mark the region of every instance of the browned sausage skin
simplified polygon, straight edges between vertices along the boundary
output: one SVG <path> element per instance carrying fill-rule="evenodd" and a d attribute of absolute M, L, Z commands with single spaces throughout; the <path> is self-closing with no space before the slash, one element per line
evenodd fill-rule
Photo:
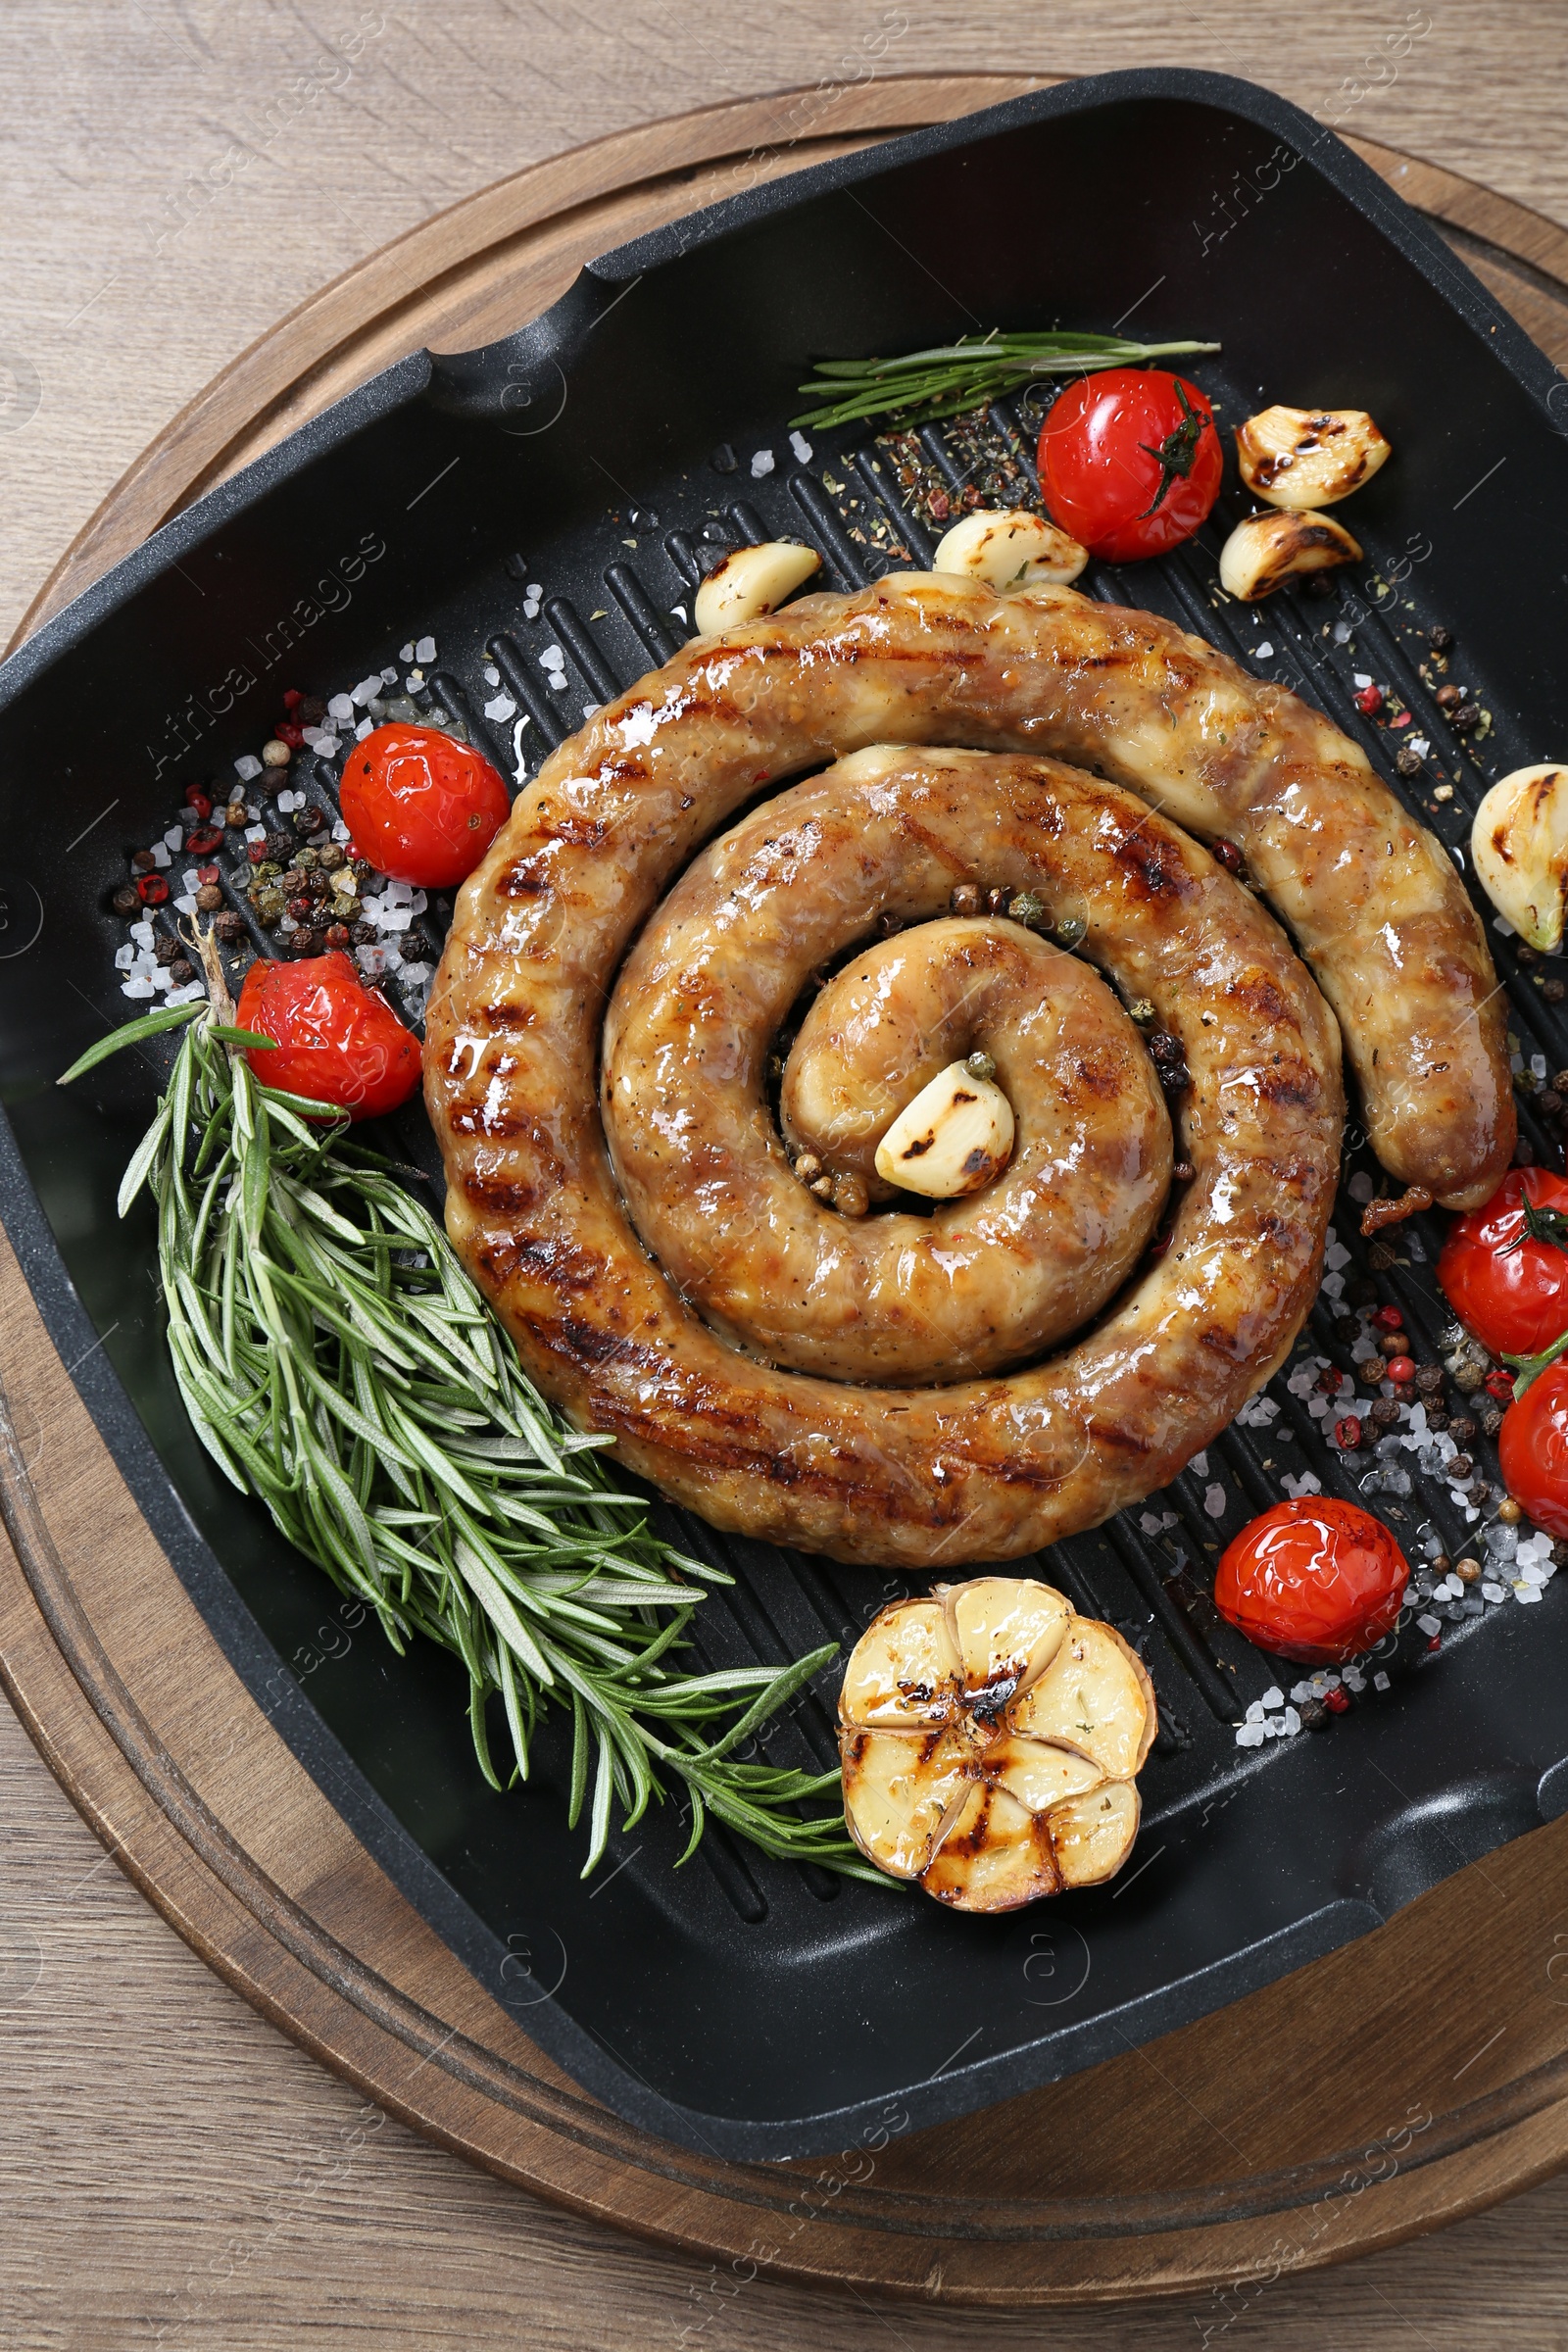
<path fill-rule="evenodd" d="M 1183 1150 L 1198 1171 L 1178 1209 L 1171 1246 L 1097 1329 L 1059 1357 L 1015 1374 L 923 1388 L 856 1386 L 757 1360 L 713 1332 L 637 1242 L 606 1153 L 595 1082 L 606 980 L 662 886 L 750 778 L 722 764 L 703 808 L 626 774 L 624 746 L 591 770 L 558 754 L 518 804 L 501 849 L 467 887 L 428 1023 L 427 1096 L 448 1163 L 448 1229 L 512 1329 L 533 1377 L 579 1424 L 614 1434 L 624 1460 L 717 1525 L 856 1559 L 923 1567 L 1018 1555 L 1102 1518 L 1162 1484 L 1221 1428 L 1287 1351 L 1314 1294 L 1337 1175 L 1342 1107 L 1335 1024 L 1272 919 L 1199 846 L 1124 791 L 1042 760 L 891 749 L 865 753 L 769 805 L 780 837 L 824 830 L 827 811 L 860 862 L 853 905 L 831 858 L 823 871 L 847 947 L 900 895 L 910 919 L 939 914 L 954 881 L 992 878 L 1086 912 L 1086 952 L 1128 997 L 1148 997 L 1184 1046 L 1193 1081 L 1182 1110 Z M 758 1071 L 736 1066 L 731 1006 L 672 990 L 660 1043 L 735 1088 L 736 1108 L 713 1125 L 711 1231 L 726 1250 L 726 1186 L 746 1175 L 745 1138 L 764 1124 Z M 762 1252 L 752 1287 L 763 1291 L 773 1227 L 746 1212 L 736 1249 Z M 811 927 L 811 859 L 799 877 L 803 923 Z"/>

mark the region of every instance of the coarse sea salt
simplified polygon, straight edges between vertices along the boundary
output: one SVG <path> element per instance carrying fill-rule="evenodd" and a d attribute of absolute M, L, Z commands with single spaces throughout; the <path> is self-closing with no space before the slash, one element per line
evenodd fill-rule
<path fill-rule="evenodd" d="M 483 709 L 485 717 L 493 721 L 507 721 L 515 714 L 516 705 L 507 693 L 500 693 L 485 703 Z M 493 676 L 492 682 L 497 682 Z"/>
<path fill-rule="evenodd" d="M 775 466 L 775 458 L 772 449 L 763 449 L 754 453 L 751 462 L 751 474 L 754 479 L 760 479 L 773 472 Z"/>
<path fill-rule="evenodd" d="M 414 657 L 416 662 L 426 665 L 437 658 L 437 646 L 433 636 L 426 635 L 419 638 L 416 643 Z"/>

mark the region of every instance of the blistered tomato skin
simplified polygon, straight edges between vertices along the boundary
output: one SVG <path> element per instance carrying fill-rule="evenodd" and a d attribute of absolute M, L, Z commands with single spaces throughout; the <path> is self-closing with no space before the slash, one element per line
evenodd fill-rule
<path fill-rule="evenodd" d="M 1195 384 L 1161 369 L 1109 369 L 1084 376 L 1061 393 L 1045 419 L 1038 448 L 1042 495 L 1053 519 L 1101 559 L 1120 563 L 1157 555 L 1190 538 L 1211 512 L 1222 481 L 1223 453 L 1208 402 Z"/>
<path fill-rule="evenodd" d="M 383 1116 L 409 1099 L 420 1082 L 420 1043 L 397 1018 L 378 992 L 366 988 L 349 956 L 337 951 L 288 964 L 260 959 L 246 973 L 235 1014 L 236 1026 L 276 1040 L 275 1048 L 252 1048 L 245 1055 L 254 1074 L 265 1084 L 349 1113 L 356 1120 Z"/>
<path fill-rule="evenodd" d="M 1499 1465 L 1506 1489 L 1535 1526 L 1557 1539 L 1568 1539 L 1568 1362 L 1566 1358 L 1547 1368 L 1506 1411 L 1498 1440 Z"/>
<path fill-rule="evenodd" d="M 1440 1285 L 1460 1320 L 1494 1352 L 1520 1355 L 1540 1354 L 1568 1330 L 1568 1250 L 1553 1240 L 1527 1235 L 1525 1202 L 1535 1211 L 1568 1218 L 1568 1179 L 1539 1167 L 1511 1170 L 1486 1204 L 1454 1220 L 1437 1265 Z"/>
<path fill-rule="evenodd" d="M 1259 1647 L 1306 1665 L 1338 1665 L 1373 1647 L 1396 1625 L 1410 1574 L 1403 1554 L 1387 1527 L 1359 1507 L 1321 1495 L 1280 1501 L 1247 1526 L 1220 1556 L 1213 1600 L 1221 1615 Z"/>
<path fill-rule="evenodd" d="M 342 776 L 339 806 L 358 851 L 385 875 L 423 888 L 448 888 L 464 880 L 480 861 L 510 812 L 510 800 L 502 777 L 479 753 L 441 730 L 411 724 L 387 724 L 375 729 L 350 752 Z"/>

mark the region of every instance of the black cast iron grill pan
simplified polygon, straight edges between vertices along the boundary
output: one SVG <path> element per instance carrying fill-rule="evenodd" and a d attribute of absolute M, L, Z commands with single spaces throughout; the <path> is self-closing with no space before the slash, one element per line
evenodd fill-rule
<path fill-rule="evenodd" d="M 1356 498 L 1368 563 L 1324 600 L 1284 593 L 1255 611 L 1224 604 L 1213 582 L 1222 533 L 1243 508 L 1231 486 L 1200 539 L 1159 564 L 1088 574 L 1091 594 L 1159 610 L 1318 703 L 1391 779 L 1395 739 L 1353 702 L 1358 674 L 1396 688 L 1432 750 L 1411 804 L 1461 849 L 1492 776 L 1550 754 L 1565 588 L 1544 520 L 1568 493 L 1568 452 L 1546 406 L 1560 379 L 1422 223 L 1332 136 L 1277 99 L 1235 80 L 1162 71 L 1076 82 L 798 175 L 606 256 L 547 315 L 506 342 L 458 358 L 403 362 L 194 507 L 48 626 L 0 671 L 1 882 L 43 922 L 27 952 L 0 957 L 0 1209 L 74 1378 L 141 1505 L 241 1675 L 364 1842 L 464 1960 L 562 2065 L 611 2107 L 669 2138 L 735 2157 L 816 2153 L 844 2145 L 892 2101 L 915 2126 L 1004 2098 L 1188 2021 L 1371 1928 L 1461 1865 L 1568 1804 L 1567 1629 L 1557 1592 L 1446 1625 L 1437 1654 L 1408 1628 L 1384 1663 L 1390 1679 L 1322 1734 L 1242 1750 L 1235 1726 L 1264 1691 L 1299 1671 L 1250 1648 L 1205 1604 L 1217 1550 L 1283 1481 L 1316 1481 L 1381 1510 L 1413 1556 L 1435 1535 L 1451 1552 L 1480 1533 L 1445 1487 L 1362 1495 L 1288 1377 L 1308 1355 L 1348 1365 L 1329 1300 L 1271 1391 L 1270 1428 L 1236 1427 L 1143 1509 L 1054 1548 L 1038 1563 L 1084 1609 L 1108 1619 L 1140 1649 L 1154 1680 L 1164 1729 L 1144 1776 L 1145 1825 L 1134 1857 L 1111 1886 L 990 1922 L 771 1862 L 710 1830 L 685 1870 L 673 1804 L 615 1844 L 584 1886 L 580 1839 L 563 1826 L 562 1756 L 547 1740 L 527 1790 L 485 1788 L 466 1739 L 466 1684 L 438 1651 L 398 1660 L 252 1507 L 235 1504 L 184 1424 L 158 1334 L 151 1218 L 114 1216 L 114 1191 L 157 1082 L 156 1056 L 116 1061 L 62 1095 L 56 1073 L 127 1006 L 112 960 L 124 927 L 104 911 L 129 852 L 158 838 L 189 783 L 231 768 L 270 731 L 283 687 L 336 692 L 429 633 L 439 646 L 426 688 L 510 775 L 690 633 L 691 592 L 719 548 L 777 535 L 809 539 L 831 586 L 928 562 L 939 532 L 931 487 L 1027 496 L 1037 410 L 1026 394 L 969 433 L 929 427 L 905 484 L 874 434 L 815 434 L 802 457 L 786 425 L 807 359 L 909 348 L 992 325 L 1063 323 L 1224 343 L 1194 370 L 1226 423 L 1270 399 L 1370 408 L 1396 459 Z M 844 1644 L 902 1587 L 878 1574 L 722 1537 L 668 1513 L 680 1541 L 735 1572 L 701 1613 L 700 1650 L 712 1663 Z M 1446 1313 L 1433 1275 L 1442 1220 L 1400 1227 L 1397 1262 L 1376 1278 L 1430 1358 Z M 1458 639 L 1454 667 L 1494 715 L 1468 753 L 1445 724 L 1420 674 L 1422 632 L 1441 619 Z M 1523 1065 L 1568 1062 L 1568 1030 L 1493 931 Z M 834 1677 L 807 1694 L 768 1738 L 767 1753 L 830 1762 Z M 301 759 L 289 781 L 333 807 L 337 761 Z M 439 1181 L 421 1114 L 398 1124 L 397 1147 Z M 1348 1197 L 1335 1225 L 1349 1280 L 1365 1274 Z M 1346 1180 L 1375 1171 L 1353 1124 Z M 488 668 L 517 707 L 493 723 Z M 568 684 L 550 685 L 540 650 L 559 647 Z M 1556 1154 L 1524 1105 L 1536 1155 Z"/>

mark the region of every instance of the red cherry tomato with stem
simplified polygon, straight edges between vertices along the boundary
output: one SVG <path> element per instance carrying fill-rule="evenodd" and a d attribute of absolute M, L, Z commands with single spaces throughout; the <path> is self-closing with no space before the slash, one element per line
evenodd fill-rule
<path fill-rule="evenodd" d="M 246 1057 L 254 1074 L 265 1084 L 349 1113 L 356 1120 L 382 1116 L 402 1104 L 419 1085 L 421 1066 L 419 1042 L 398 1019 L 379 993 L 366 987 L 349 956 L 338 951 L 290 963 L 257 960 L 246 973 L 235 1015 L 236 1026 L 276 1040 L 275 1047 L 248 1049 Z"/>
<path fill-rule="evenodd" d="M 1409 1578 L 1408 1563 L 1391 1533 L 1379 1520 L 1357 1506 L 1318 1494 L 1279 1501 L 1243 1529 L 1222 1554 L 1216 1575 L 1213 1602 L 1221 1615 L 1259 1647 L 1305 1664 L 1334 1666 L 1374 1647 L 1395 1626 Z"/>
<path fill-rule="evenodd" d="M 1568 1538 L 1568 1359 L 1561 1359 L 1544 1370 L 1506 1411 L 1498 1441 L 1499 1465 L 1508 1494 L 1519 1503 L 1530 1521 L 1556 1539 Z"/>
<path fill-rule="evenodd" d="M 481 754 L 441 730 L 402 723 L 379 726 L 351 750 L 341 779 L 340 807 L 358 850 L 383 873 L 421 888 L 448 888 L 462 881 L 478 864 L 509 814 L 510 800 L 502 777 Z"/>
<path fill-rule="evenodd" d="M 1099 558 L 1121 563 L 1159 554 L 1191 537 L 1208 515 L 1220 489 L 1224 456 L 1208 402 L 1194 383 L 1164 370 L 1111 369 L 1088 374 L 1063 390 L 1043 421 L 1038 458 L 1042 495 L 1053 518 Z"/>
<path fill-rule="evenodd" d="M 1568 1330 L 1568 1179 L 1535 1166 L 1510 1171 L 1486 1204 L 1457 1218 L 1450 1229 L 1438 1262 L 1439 1283 L 1460 1320 L 1495 1354 L 1538 1355 Z"/>

